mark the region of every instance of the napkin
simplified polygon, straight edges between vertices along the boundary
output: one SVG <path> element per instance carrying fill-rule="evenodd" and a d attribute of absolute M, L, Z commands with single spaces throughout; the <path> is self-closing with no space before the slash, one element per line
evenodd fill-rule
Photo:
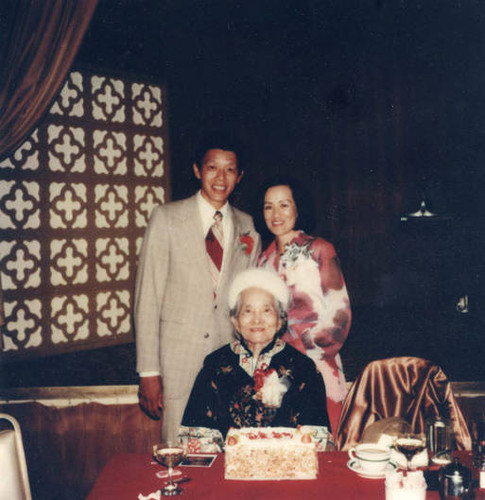
<path fill-rule="evenodd" d="M 422 471 L 415 471 L 407 473 L 406 477 L 400 472 L 392 472 L 387 475 L 385 483 L 386 500 L 425 500 L 427 485 Z"/>
<path fill-rule="evenodd" d="M 150 495 L 145 496 L 140 493 L 138 496 L 138 500 L 161 500 L 161 490 L 157 490 L 159 491 L 148 494 Z"/>
<path fill-rule="evenodd" d="M 220 430 L 203 427 L 189 427 L 181 425 L 178 430 L 178 437 L 186 447 L 188 453 L 215 453 L 222 452 L 224 440 Z"/>
<path fill-rule="evenodd" d="M 324 426 L 303 425 L 298 428 L 302 434 L 310 434 L 314 443 L 315 443 L 317 452 L 324 452 L 326 448 L 327 444 L 329 440 L 329 435 L 328 428 Z"/>
<path fill-rule="evenodd" d="M 426 467 L 429 462 L 428 457 L 428 453 L 426 448 L 419 453 L 414 456 L 412 460 L 412 466 L 416 468 L 419 467 Z M 396 450 L 392 448 L 390 460 L 395 463 L 400 467 L 405 468 L 407 465 L 407 461 L 404 455 Z M 395 438 L 396 437 L 386 434 L 382 434 L 379 439 L 378 444 L 380 446 L 387 448 L 391 447 Z"/>

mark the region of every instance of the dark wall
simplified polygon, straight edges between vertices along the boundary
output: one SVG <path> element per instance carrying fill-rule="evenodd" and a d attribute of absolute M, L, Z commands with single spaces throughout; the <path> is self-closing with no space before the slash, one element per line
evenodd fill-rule
<path fill-rule="evenodd" d="M 168 83 L 171 137 L 173 198 L 182 198 L 198 188 L 191 171 L 191 147 L 194 137 L 207 126 L 221 125 L 236 130 L 247 152 L 246 175 L 233 200 L 235 204 L 255 214 L 260 208 L 255 197 L 255 187 L 270 173 L 281 172 L 297 174 L 313 193 L 318 222 L 316 233 L 333 241 L 339 252 L 353 305 L 354 317 L 350 336 L 342 352 L 347 373 L 353 378 L 369 359 L 410 353 L 437 360 L 454 379 L 484 379 L 483 356 L 483 249 L 485 132 L 485 5 L 478 0 L 433 2 L 365 0 L 327 1 L 209 1 L 101 0 L 76 64 L 109 67 L 117 71 L 150 75 Z M 403 215 L 417 210 L 422 199 L 439 218 L 401 221 Z M 468 313 L 457 312 L 456 303 L 465 294 L 469 299 Z"/>

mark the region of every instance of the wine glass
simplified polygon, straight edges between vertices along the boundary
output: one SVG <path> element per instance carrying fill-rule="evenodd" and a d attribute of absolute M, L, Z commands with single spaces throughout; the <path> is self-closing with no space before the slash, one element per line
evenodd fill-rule
<path fill-rule="evenodd" d="M 156 461 L 168 469 L 168 481 L 161 491 L 163 496 L 175 496 L 181 494 L 183 490 L 173 481 L 173 469 L 182 462 L 186 454 L 186 450 L 182 443 L 180 442 L 173 446 L 169 441 L 168 443 L 160 443 L 153 446 L 153 456 Z"/>
<path fill-rule="evenodd" d="M 395 442 L 395 448 L 401 453 L 405 455 L 407 462 L 407 470 L 414 470 L 415 468 L 412 464 L 413 457 L 418 453 L 425 449 L 426 445 L 426 441 L 424 435 L 418 434 L 406 433 L 398 436 Z"/>

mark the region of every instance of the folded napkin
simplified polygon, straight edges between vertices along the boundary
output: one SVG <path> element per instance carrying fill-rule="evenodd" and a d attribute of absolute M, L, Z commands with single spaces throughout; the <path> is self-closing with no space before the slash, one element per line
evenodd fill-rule
<path fill-rule="evenodd" d="M 223 451 L 223 446 L 224 440 L 220 430 L 203 427 L 189 427 L 181 425 L 178 431 L 178 437 L 186 447 L 188 453 L 218 453 Z"/>
<path fill-rule="evenodd" d="M 428 457 L 428 453 L 426 448 L 419 453 L 414 456 L 412 460 L 412 466 L 416 468 L 419 467 L 426 467 L 429 462 Z M 407 462 L 406 457 L 395 449 L 392 449 L 391 454 L 390 460 L 395 463 L 400 467 L 404 468 L 407 466 Z M 382 434 L 379 439 L 378 445 L 385 448 L 392 447 L 393 441 L 395 440 L 395 436 L 393 436 L 386 434 Z"/>
<path fill-rule="evenodd" d="M 138 496 L 138 500 L 161 500 L 161 490 L 157 490 L 159 491 L 148 494 L 150 495 L 145 496 L 140 493 Z"/>
<path fill-rule="evenodd" d="M 370 443 L 376 443 L 385 448 L 391 448 L 397 436 L 406 432 L 411 432 L 411 426 L 406 420 L 401 417 L 389 417 L 375 422 L 366 429 L 362 436 L 361 442 Z M 427 449 L 413 456 L 412 465 L 415 467 L 425 467 L 429 463 Z M 390 460 L 394 462 L 400 467 L 405 468 L 407 464 L 407 460 L 403 454 L 392 448 Z"/>
<path fill-rule="evenodd" d="M 425 500 L 427 485 L 422 471 L 408 471 L 405 477 L 401 472 L 392 472 L 387 475 L 385 483 L 386 500 Z"/>
<path fill-rule="evenodd" d="M 428 453 L 426 449 L 419 453 L 414 456 L 412 460 L 412 466 L 415 468 L 428 466 L 429 461 L 428 458 Z M 404 455 L 396 450 L 392 449 L 390 460 L 396 463 L 400 467 L 405 468 L 407 465 L 407 461 Z"/>

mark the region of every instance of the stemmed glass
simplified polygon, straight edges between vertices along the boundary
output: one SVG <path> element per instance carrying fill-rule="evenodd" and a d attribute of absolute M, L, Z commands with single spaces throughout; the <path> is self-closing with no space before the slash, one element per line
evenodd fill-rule
<path fill-rule="evenodd" d="M 407 462 L 407 470 L 414 470 L 415 468 L 412 464 L 413 457 L 420 452 L 426 447 L 426 443 L 425 436 L 420 434 L 405 433 L 398 436 L 395 442 L 395 448 L 400 452 L 405 455 Z"/>
<path fill-rule="evenodd" d="M 181 494 L 183 490 L 173 481 L 173 469 L 182 462 L 186 454 L 186 450 L 182 443 L 177 443 L 176 445 L 172 445 L 169 441 L 168 443 L 160 443 L 153 446 L 153 456 L 156 461 L 168 469 L 168 481 L 161 491 L 163 496 L 175 496 Z"/>

